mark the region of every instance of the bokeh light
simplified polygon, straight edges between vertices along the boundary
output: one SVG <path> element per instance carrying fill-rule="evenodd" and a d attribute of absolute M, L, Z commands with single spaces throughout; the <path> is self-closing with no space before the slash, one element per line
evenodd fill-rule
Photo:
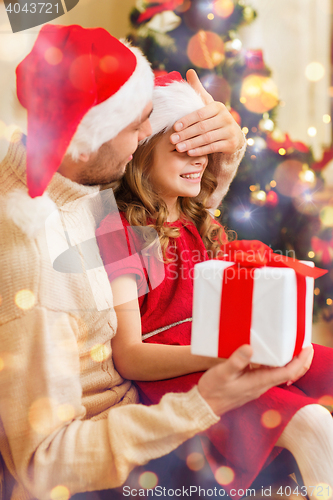
<path fill-rule="evenodd" d="M 201 83 L 205 88 L 212 96 L 215 100 L 220 102 L 227 103 L 231 100 L 231 88 L 229 84 L 226 79 L 220 76 L 213 74 L 209 74 L 201 77 Z"/>
<path fill-rule="evenodd" d="M 222 466 L 217 469 L 214 475 L 215 476 L 215 480 L 221 485 L 229 485 L 234 479 L 235 475 L 234 471 L 230 467 L 224 466 Z"/>
<path fill-rule="evenodd" d="M 260 120 L 259 124 L 259 128 L 261 131 L 268 132 L 272 132 L 274 129 L 275 125 L 273 121 L 271 119 L 267 118 L 268 119 L 264 119 Z"/>
<path fill-rule="evenodd" d="M 278 204 L 279 200 L 279 198 L 276 192 L 272 190 L 271 190 L 267 193 L 266 198 L 266 205 L 271 206 L 269 207 L 274 207 Z"/>
<path fill-rule="evenodd" d="M 307 79 L 313 82 L 316 82 L 323 78 L 325 74 L 325 69 L 323 65 L 321 63 L 317 62 L 313 62 L 309 64 L 308 64 L 305 71 L 305 76 L 306 74 Z"/>
<path fill-rule="evenodd" d="M 275 428 L 279 426 L 282 420 L 281 414 L 276 410 L 268 410 L 262 414 L 261 421 L 262 425 L 267 428 L 272 429 L 270 428 Z"/>
<path fill-rule="evenodd" d="M 215 16 L 214 15 L 213 13 L 209 13 L 207 16 L 207 17 L 209 20 L 213 20 Z"/>
<path fill-rule="evenodd" d="M 190 470 L 194 471 L 198 471 L 202 469 L 203 468 L 205 463 L 205 459 L 202 453 L 194 452 L 192 452 L 187 456 L 186 461 L 187 466 Z"/>
<path fill-rule="evenodd" d="M 14 134 L 15 131 L 19 129 L 18 125 L 14 124 L 11 124 L 5 128 L 4 132 L 4 136 L 8 142 L 10 142 L 14 143 L 19 142 L 22 136 L 22 133 L 20 133 Z"/>
<path fill-rule="evenodd" d="M 328 305 L 332 305 L 333 301 L 331 298 L 327 298 L 326 303 Z"/>
<path fill-rule="evenodd" d="M 158 483 L 158 477 L 155 473 L 150 471 L 145 471 L 147 472 L 142 473 L 139 478 L 139 485 L 144 489 L 152 489 L 156 487 Z"/>
<path fill-rule="evenodd" d="M 0 354 L 0 362 L 1 370 L 11 370 L 12 372 L 22 370 L 24 361 L 23 358 L 24 356 L 21 354 L 11 352 L 3 351 Z"/>
<path fill-rule="evenodd" d="M 265 149 L 266 149 L 267 145 L 265 140 L 261 137 L 258 136 L 254 137 L 254 139 L 253 150 L 257 153 Z"/>
<path fill-rule="evenodd" d="M 309 188 L 308 183 L 304 182 L 300 179 L 300 173 L 303 172 L 303 165 L 300 161 L 296 160 L 286 160 L 278 165 L 274 173 L 274 178 L 276 182 L 276 188 L 280 194 L 291 197 L 300 195 Z"/>
<path fill-rule="evenodd" d="M 332 486 L 326 483 L 318 483 L 314 489 L 313 492 L 313 496 L 314 496 L 316 500 L 329 500 L 332 498 L 333 494 L 333 490 Z"/>
<path fill-rule="evenodd" d="M 44 56 L 45 60 L 51 65 L 59 65 L 63 58 L 63 54 L 61 50 L 59 48 L 55 47 L 50 47 L 45 51 Z"/>
<path fill-rule="evenodd" d="M 242 204 L 240 204 L 233 209 L 232 214 L 232 218 L 234 219 L 238 222 L 247 222 L 251 219 L 253 207 L 252 209 L 251 206 L 245 206 Z"/>
<path fill-rule="evenodd" d="M 69 404 L 64 404 L 57 407 L 57 415 L 60 421 L 67 421 L 72 420 L 75 416 L 75 410 L 73 406 Z"/>
<path fill-rule="evenodd" d="M 108 56 L 103 57 L 100 62 L 99 65 L 102 71 L 106 73 L 111 74 L 118 70 L 119 66 L 119 62 L 116 57 L 110 55 L 106 55 Z"/>
<path fill-rule="evenodd" d="M 44 435 L 50 434 L 54 429 L 53 412 L 52 410 L 55 406 L 55 402 L 50 398 L 40 398 L 33 402 L 30 407 L 28 414 L 28 420 L 32 428 L 36 433 Z"/>
<path fill-rule="evenodd" d="M 232 108 L 230 109 L 229 110 L 229 111 L 232 116 L 238 125 L 241 125 L 241 117 L 239 113 L 235 110 Z"/>
<path fill-rule="evenodd" d="M 275 142 L 279 142 L 283 143 L 286 139 L 286 135 L 282 130 L 277 127 L 275 127 L 271 135 L 272 138 Z"/>
<path fill-rule="evenodd" d="M 58 485 L 51 490 L 50 496 L 51 500 L 68 500 L 70 497 L 70 493 L 69 489 L 65 486 L 61 485 Z"/>
<path fill-rule="evenodd" d="M 221 215 L 221 211 L 218 209 L 217 208 L 214 212 L 214 215 L 215 217 L 219 217 Z"/>
<path fill-rule="evenodd" d="M 92 77 L 92 73 L 91 69 L 92 65 L 91 57 L 87 55 L 83 55 L 76 58 L 71 65 L 69 71 L 69 79 L 73 86 L 77 89 L 85 92 L 89 92 L 95 84 Z"/>
<path fill-rule="evenodd" d="M 320 294 L 320 290 L 317 286 L 314 290 L 314 295 L 316 295 L 316 296 Z"/>
<path fill-rule="evenodd" d="M 240 52 L 242 48 L 242 43 L 240 39 L 236 38 L 234 38 L 234 39 L 226 41 L 224 46 L 225 50 L 225 52 L 229 57 L 233 57 L 237 56 Z"/>
<path fill-rule="evenodd" d="M 313 258 L 315 257 L 315 252 L 311 251 L 308 252 L 308 257 L 312 259 Z"/>
<path fill-rule="evenodd" d="M 308 184 L 310 188 L 311 187 L 314 187 L 316 183 L 316 178 L 315 174 L 313 170 L 308 168 L 303 168 L 302 172 L 300 172 L 299 177 L 301 181 Z"/>
<path fill-rule="evenodd" d="M 276 188 L 276 182 L 277 181 L 273 180 L 270 182 L 270 186 L 274 188 L 275 186 Z"/>
<path fill-rule="evenodd" d="M 327 114 L 323 115 L 323 122 L 327 124 L 329 124 L 331 121 L 331 116 Z"/>
<path fill-rule="evenodd" d="M 243 15 L 244 19 L 248 22 L 250 23 L 254 18 L 254 11 L 251 6 L 247 6 L 244 8 Z"/>
<path fill-rule="evenodd" d="M 16 293 L 14 300 L 16 305 L 16 306 L 23 310 L 28 310 L 34 307 L 36 301 L 35 296 L 33 292 L 27 289 L 23 289 Z"/>
<path fill-rule="evenodd" d="M 315 137 L 317 134 L 317 129 L 314 127 L 312 126 L 308 128 L 307 132 L 310 137 Z"/>
<path fill-rule="evenodd" d="M 176 7 L 175 11 L 178 13 L 183 13 L 190 9 L 191 5 L 191 0 L 183 0 L 183 2 L 179 5 Z M 165 1 L 166 0 L 162 0 L 158 3 L 164 3 Z M 156 3 L 157 3 L 156 0 L 153 1 Z"/>
<path fill-rule="evenodd" d="M 320 212 L 320 219 L 323 225 L 327 227 L 333 227 L 333 206 L 325 206 Z"/>
<path fill-rule="evenodd" d="M 293 204 L 297 210 L 299 212 L 306 215 L 313 216 L 318 216 L 320 209 L 318 205 L 313 201 L 313 197 L 312 194 L 305 191 L 305 192 L 299 195 L 294 197 L 293 202 Z"/>
<path fill-rule="evenodd" d="M 258 206 L 264 206 L 266 202 L 266 192 L 262 190 L 257 190 L 259 191 L 255 191 L 251 192 L 250 197 L 250 202 Z"/>
<path fill-rule="evenodd" d="M 214 10 L 217 15 L 223 18 L 227 18 L 233 13 L 234 9 L 234 2 L 231 0 L 216 0 L 214 3 Z"/>
<path fill-rule="evenodd" d="M 111 347 L 109 347 L 104 344 L 97 344 L 91 348 L 90 354 L 91 358 L 96 362 L 102 362 L 104 361 L 110 356 L 111 352 Z"/>
<path fill-rule="evenodd" d="M 277 87 L 272 78 L 257 74 L 251 74 L 243 79 L 240 95 L 240 100 L 248 111 L 261 114 L 270 110 L 278 104 L 279 99 Z"/>
<path fill-rule="evenodd" d="M 193 36 L 188 43 L 187 52 L 189 58 L 192 63 L 200 68 L 211 69 L 222 63 L 225 57 L 224 54 L 224 45 L 222 39 L 217 34 L 213 32 L 201 30 Z"/>

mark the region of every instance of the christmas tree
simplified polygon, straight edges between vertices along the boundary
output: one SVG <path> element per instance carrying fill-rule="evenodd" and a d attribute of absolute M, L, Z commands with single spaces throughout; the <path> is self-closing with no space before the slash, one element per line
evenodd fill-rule
<path fill-rule="evenodd" d="M 216 213 L 222 224 L 236 231 L 239 239 L 258 239 L 271 246 L 273 250 L 299 259 L 314 260 L 316 264 L 329 270 L 328 274 L 316 281 L 315 296 L 315 313 L 329 320 L 333 318 L 332 300 L 333 296 L 333 207 L 328 204 L 333 194 L 325 186 L 321 170 L 333 156 L 329 151 L 320 162 L 315 162 L 311 150 L 306 144 L 292 140 L 287 133 L 278 129 L 275 122 L 279 103 L 279 93 L 269 69 L 265 64 L 262 50 L 243 50 L 237 31 L 242 25 L 251 23 L 257 17 L 254 9 L 243 0 L 160 0 L 148 1 L 138 0 L 130 16 L 133 29 L 129 37 L 147 56 L 156 74 L 177 70 L 184 76 L 189 67 L 196 69 L 204 86 L 214 99 L 223 102 L 228 108 L 245 133 L 248 145 L 247 150 L 236 177 L 220 209 Z"/>

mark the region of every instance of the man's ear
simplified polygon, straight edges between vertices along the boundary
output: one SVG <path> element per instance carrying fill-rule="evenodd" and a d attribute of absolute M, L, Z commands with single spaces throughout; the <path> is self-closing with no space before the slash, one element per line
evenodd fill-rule
<path fill-rule="evenodd" d="M 90 157 L 90 155 L 86 153 L 81 153 L 79 156 L 79 160 L 83 162 L 88 162 L 88 161 Z"/>

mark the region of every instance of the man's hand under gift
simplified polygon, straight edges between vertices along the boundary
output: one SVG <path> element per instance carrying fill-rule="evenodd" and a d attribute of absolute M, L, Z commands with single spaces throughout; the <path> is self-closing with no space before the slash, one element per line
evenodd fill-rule
<path fill-rule="evenodd" d="M 176 145 L 176 149 L 180 152 L 186 151 L 191 156 L 197 156 L 220 152 L 228 154 L 232 154 L 241 149 L 245 142 L 244 134 L 224 104 L 216 101 L 210 95 L 203 87 L 195 71 L 192 69 L 186 73 L 187 80 L 196 92 L 200 94 L 206 106 L 205 107 L 186 116 L 176 122 L 174 126 L 175 133 L 172 134 L 170 138 L 171 142 Z"/>
<path fill-rule="evenodd" d="M 198 389 L 201 395 L 211 407 L 215 414 L 219 416 L 231 410 L 239 407 L 252 400 L 256 399 L 272 387 L 280 385 L 289 381 L 294 381 L 303 376 L 310 367 L 313 355 L 313 346 L 305 347 L 298 356 L 297 356 L 285 366 L 276 368 L 266 367 L 261 367 L 254 370 L 249 369 L 250 360 L 252 355 L 252 348 L 248 345 L 243 345 L 234 352 L 228 360 L 213 367 L 206 371 L 200 379 L 198 385 Z"/>

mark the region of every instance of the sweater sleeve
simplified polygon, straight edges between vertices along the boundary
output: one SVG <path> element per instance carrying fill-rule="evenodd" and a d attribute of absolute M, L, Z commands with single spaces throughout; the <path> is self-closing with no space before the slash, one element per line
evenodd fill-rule
<path fill-rule="evenodd" d="M 232 154 L 216 153 L 213 154 L 213 161 L 210 169 L 217 179 L 218 185 L 216 189 L 209 199 L 207 208 L 212 209 L 216 209 L 221 203 L 228 191 L 231 183 L 236 174 L 239 165 L 245 153 L 246 147 L 246 141 L 244 136 L 244 143 L 241 149 Z"/>
<path fill-rule="evenodd" d="M 185 394 L 167 394 L 158 405 L 148 407 L 137 404 L 126 404 L 110 409 L 105 419 L 85 420 L 85 408 L 82 403 L 82 381 L 80 377 L 80 364 L 77 341 L 74 332 L 71 315 L 52 311 L 40 306 L 35 306 L 21 316 L 5 323 L 0 328 L 1 361 L 0 380 L 0 415 L 3 431 L 0 435 L 0 451 L 9 471 L 29 492 L 33 497 L 40 499 L 50 498 L 50 491 L 58 485 L 66 486 L 72 496 L 76 493 L 117 487 L 125 481 L 132 468 L 169 453 L 190 437 L 216 423 L 218 419 L 195 388 Z"/>

